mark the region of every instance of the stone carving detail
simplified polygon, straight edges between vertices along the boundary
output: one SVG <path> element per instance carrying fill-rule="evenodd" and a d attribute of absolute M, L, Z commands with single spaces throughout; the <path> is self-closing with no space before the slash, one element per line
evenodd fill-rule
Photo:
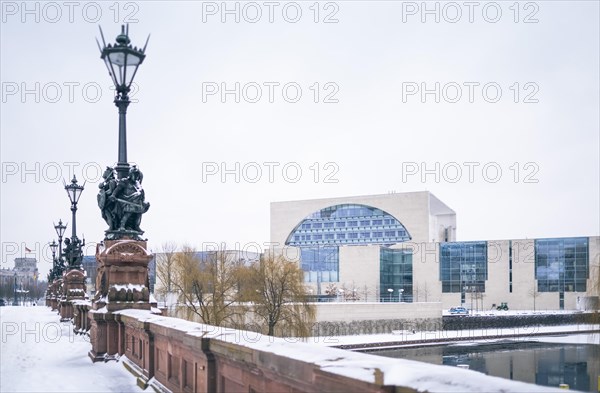
<path fill-rule="evenodd" d="M 145 193 L 142 187 L 143 173 L 134 165 L 129 170 L 129 175 L 121 179 L 117 179 L 115 168 L 107 167 L 103 175 L 103 180 L 99 185 L 99 192 L 97 196 L 98 205 L 101 211 L 103 219 L 105 220 L 109 227 L 105 234 L 105 240 L 112 240 L 128 238 L 142 241 L 141 236 L 144 232 L 140 227 L 142 215 L 148 211 L 150 204 L 145 201 Z"/>
<path fill-rule="evenodd" d="M 148 263 L 153 257 L 147 250 L 146 241 L 129 240 L 106 240 L 102 243 L 97 245 L 96 253 L 97 265 L 96 292 L 93 303 L 93 309 L 98 310 L 102 309 L 111 312 L 127 308 L 150 309 L 150 298 L 148 274 Z"/>
<path fill-rule="evenodd" d="M 119 288 L 112 286 L 108 291 L 108 302 L 137 302 L 142 301 L 149 302 L 149 291 L 147 287 L 133 287 L 125 288 L 123 287 Z"/>
<path fill-rule="evenodd" d="M 105 251 L 105 255 L 129 255 L 144 256 L 144 257 L 149 255 L 147 251 L 136 241 L 122 241 L 110 247 Z"/>

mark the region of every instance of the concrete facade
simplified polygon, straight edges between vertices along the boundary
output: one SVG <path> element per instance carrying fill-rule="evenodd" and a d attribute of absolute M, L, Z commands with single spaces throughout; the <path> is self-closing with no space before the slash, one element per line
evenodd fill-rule
<path fill-rule="evenodd" d="M 443 309 L 462 305 L 473 310 L 488 310 L 504 302 L 513 310 L 574 310 L 582 308 L 584 304 L 596 304 L 600 290 L 600 237 L 587 237 L 588 251 L 588 277 L 585 291 L 543 292 L 538 292 L 538 282 L 536 278 L 535 249 L 536 239 L 487 240 L 487 275 L 484 292 L 466 288 L 460 292 L 444 293 L 442 287 L 440 261 L 440 248 L 446 242 L 456 242 L 456 215 L 454 211 L 429 192 L 408 193 L 282 202 L 271 203 L 271 242 L 282 246 L 306 218 L 312 214 L 328 207 L 351 204 L 364 205 L 382 210 L 397 219 L 406 229 L 411 237 L 410 241 L 394 244 L 366 244 L 339 245 L 339 282 L 306 282 L 315 294 L 323 294 L 326 288 L 342 289 L 342 294 L 335 299 L 343 302 L 347 290 L 356 292 L 360 301 L 375 302 L 386 301 L 386 288 L 382 288 L 380 247 L 409 250 L 412 255 L 412 297 L 413 302 L 440 302 Z M 396 292 L 393 298 L 398 301 L 400 297 Z M 559 296 L 564 296 L 562 307 Z M 333 239 L 329 244 L 335 246 Z"/>
<path fill-rule="evenodd" d="M 327 207 L 343 204 L 358 204 L 376 207 L 390 214 L 399 220 L 409 232 L 412 241 L 419 242 L 440 241 L 444 240 L 444 231 L 447 227 L 450 233 L 449 241 L 455 240 L 456 222 L 456 215 L 454 211 L 429 192 L 413 192 L 409 193 L 397 193 L 367 196 L 347 197 L 271 203 L 271 242 L 278 246 L 284 245 L 292 230 L 298 226 L 302 220 L 311 214 Z"/>

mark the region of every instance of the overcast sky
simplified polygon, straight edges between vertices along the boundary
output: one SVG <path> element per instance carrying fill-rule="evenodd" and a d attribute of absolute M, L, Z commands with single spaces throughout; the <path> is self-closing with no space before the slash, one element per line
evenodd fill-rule
<path fill-rule="evenodd" d="M 202 243 L 263 244 L 269 240 L 269 206 L 271 201 L 294 200 L 428 190 L 456 211 L 458 240 L 584 236 L 599 235 L 599 3 L 595 1 L 475 2 L 423 2 L 362 1 L 312 2 L 191 2 L 6 2 L 2 2 L 1 35 L 1 214 L 2 268 L 12 268 L 14 257 L 24 255 L 25 244 L 38 259 L 46 259 L 44 245 L 55 237 L 53 221 L 71 221 L 68 198 L 61 183 L 74 175 L 87 182 L 79 204 L 77 228 L 89 244 L 88 255 L 107 229 L 95 201 L 102 168 L 117 160 L 118 115 L 109 78 L 95 42 L 101 24 L 107 41 L 113 43 L 122 22 L 129 22 L 132 45 L 142 46 L 150 33 L 147 56 L 136 77 L 136 87 L 128 113 L 128 158 L 143 170 L 146 200 L 152 204 L 141 225 L 154 252 L 167 240 L 202 247 Z M 51 265 L 46 260 L 40 269 L 45 274 Z"/>

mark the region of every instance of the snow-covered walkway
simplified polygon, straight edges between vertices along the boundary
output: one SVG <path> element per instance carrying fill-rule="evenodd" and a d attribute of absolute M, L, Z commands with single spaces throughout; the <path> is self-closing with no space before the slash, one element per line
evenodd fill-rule
<path fill-rule="evenodd" d="M 45 306 L 30 307 L 8 306 L 0 308 L 1 341 L 0 346 L 0 392 L 144 392 L 136 384 L 136 378 L 124 369 L 122 364 L 114 361 L 106 363 L 92 363 L 88 355 L 91 345 L 88 337 L 73 334 L 71 323 L 61 323 L 57 314 Z"/>

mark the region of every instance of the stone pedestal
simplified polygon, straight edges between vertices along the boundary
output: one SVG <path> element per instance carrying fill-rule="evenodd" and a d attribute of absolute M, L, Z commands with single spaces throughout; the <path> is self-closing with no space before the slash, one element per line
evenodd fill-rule
<path fill-rule="evenodd" d="M 56 280 L 52 283 L 50 291 L 51 291 L 50 302 L 50 306 L 52 310 L 52 311 L 59 310 L 59 301 L 62 295 L 62 290 L 63 282 L 62 278 L 57 280 Z"/>
<path fill-rule="evenodd" d="M 78 269 L 71 269 L 65 274 L 63 279 L 64 283 L 63 287 L 62 296 L 60 303 L 60 309 L 61 321 L 71 320 L 73 317 L 73 306 L 72 301 L 75 300 L 85 299 L 86 294 L 85 279 L 85 272 Z"/>
<path fill-rule="evenodd" d="M 153 256 L 147 251 L 147 242 L 130 239 L 123 239 L 119 240 L 106 240 L 102 243 L 97 245 L 96 253 L 97 267 L 96 286 L 97 290 L 93 300 L 92 309 L 89 314 L 92 349 L 89 354 L 90 358 L 94 361 L 113 359 L 118 356 L 118 326 L 113 313 L 120 310 L 129 309 L 151 310 L 149 286 L 148 265 Z"/>

